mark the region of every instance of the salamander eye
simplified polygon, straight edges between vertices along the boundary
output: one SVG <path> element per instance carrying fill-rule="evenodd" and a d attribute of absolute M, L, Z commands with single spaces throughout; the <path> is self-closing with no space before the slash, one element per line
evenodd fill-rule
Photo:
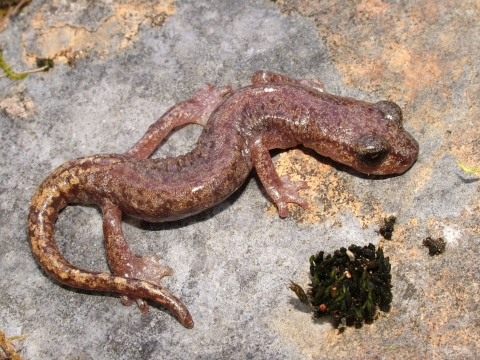
<path fill-rule="evenodd" d="M 355 155 L 358 161 L 367 166 L 372 167 L 379 165 L 386 157 L 388 155 L 390 148 L 388 144 L 385 140 L 381 138 L 376 136 L 366 135 L 357 140 L 356 147 L 355 146 L 356 155 Z"/>
<path fill-rule="evenodd" d="M 393 123 L 398 125 L 400 127 L 402 124 L 402 118 L 403 120 L 402 112 L 401 108 L 395 103 L 390 101 L 379 101 L 374 105 L 374 109 L 380 111 L 385 119 Z"/>

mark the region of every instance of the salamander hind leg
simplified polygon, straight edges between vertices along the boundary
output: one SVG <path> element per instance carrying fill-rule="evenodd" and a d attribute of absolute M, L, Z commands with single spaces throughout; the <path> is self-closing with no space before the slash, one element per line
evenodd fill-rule
<path fill-rule="evenodd" d="M 161 288 L 161 279 L 165 276 L 173 275 L 173 269 L 160 263 L 160 257 L 154 254 L 143 256 L 135 255 L 127 243 L 124 236 L 122 228 L 122 214 L 120 210 L 112 204 L 106 202 L 102 207 L 104 217 L 103 226 L 107 256 L 109 265 L 113 273 L 119 276 L 127 278 L 132 278 L 149 282 Z M 132 294 L 127 295 L 123 294 L 120 299 L 124 305 L 130 305 L 135 301 L 143 313 L 149 312 L 149 308 L 147 302 L 143 299 Z"/>
<path fill-rule="evenodd" d="M 255 72 L 251 80 L 253 84 L 257 84 L 276 83 L 281 82 L 294 83 L 302 85 L 316 90 L 320 92 L 326 92 L 323 84 L 320 80 L 314 79 L 297 79 L 291 78 L 281 74 L 276 73 L 263 70 L 258 70 L 260 71 Z"/>

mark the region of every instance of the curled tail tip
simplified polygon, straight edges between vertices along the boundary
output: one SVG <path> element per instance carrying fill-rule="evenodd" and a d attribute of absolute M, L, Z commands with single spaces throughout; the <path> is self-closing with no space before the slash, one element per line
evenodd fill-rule
<path fill-rule="evenodd" d="M 67 205 L 69 198 L 64 191 L 55 184 L 56 180 L 49 176 L 37 190 L 30 203 L 27 225 L 32 252 L 43 269 L 52 277 L 61 283 L 71 287 L 90 291 L 109 292 L 115 292 L 130 298 L 139 298 L 148 299 L 165 307 L 177 318 L 182 325 L 189 329 L 194 327 L 194 323 L 192 317 L 187 308 L 181 301 L 158 284 L 152 283 L 147 280 L 127 278 L 104 272 L 93 272 L 76 267 L 63 257 L 56 245 L 54 234 L 54 224 L 58 216 L 58 211 Z M 143 313 L 148 311 L 148 304 L 144 309 Z M 164 274 L 169 275 L 168 271 Z"/>
<path fill-rule="evenodd" d="M 189 320 L 181 323 L 188 329 L 192 329 L 194 326 L 194 322 L 192 318 L 190 316 L 190 319 L 187 319 Z"/>

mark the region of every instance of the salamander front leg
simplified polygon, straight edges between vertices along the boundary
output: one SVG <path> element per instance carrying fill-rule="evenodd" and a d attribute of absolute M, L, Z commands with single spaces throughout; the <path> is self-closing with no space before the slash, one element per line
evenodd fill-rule
<path fill-rule="evenodd" d="M 251 80 L 253 84 L 277 83 L 278 82 L 296 83 L 316 90 L 320 92 L 326 92 L 323 84 L 320 80 L 314 79 L 295 79 L 288 77 L 284 75 L 262 70 L 258 70 L 260 71 L 255 72 Z"/>
<path fill-rule="evenodd" d="M 134 254 L 125 239 L 122 228 L 122 213 L 117 207 L 110 203 L 106 202 L 102 204 L 103 216 L 103 226 L 107 256 L 109 265 L 113 273 L 119 276 L 147 281 L 161 288 L 161 280 L 164 276 L 173 275 L 173 269 L 160 263 L 160 258 L 156 255 L 139 256 Z M 141 311 L 145 313 L 149 311 L 148 303 L 143 299 L 132 294 L 120 296 L 123 304 L 128 306 L 132 304 L 132 300 L 136 301 Z"/>
<path fill-rule="evenodd" d="M 173 106 L 160 118 L 153 124 L 149 128 L 140 140 L 124 154 L 139 159 L 145 159 L 149 157 L 161 142 L 173 128 L 186 124 L 191 124 L 195 123 L 204 126 L 208 120 L 212 112 L 223 99 L 226 94 L 234 92 L 230 86 L 216 88 L 211 84 L 206 84 L 201 88 L 188 100 Z"/>
<path fill-rule="evenodd" d="M 306 201 L 299 196 L 298 191 L 308 187 L 306 182 L 302 181 L 291 181 L 288 175 L 281 177 L 277 173 L 270 155 L 265 145 L 263 144 L 262 139 L 258 138 L 253 141 L 250 145 L 250 149 L 254 166 L 261 181 L 267 192 L 277 206 L 281 218 L 288 217 L 288 210 L 287 203 L 295 203 L 299 205 L 305 210 L 308 206 Z"/>

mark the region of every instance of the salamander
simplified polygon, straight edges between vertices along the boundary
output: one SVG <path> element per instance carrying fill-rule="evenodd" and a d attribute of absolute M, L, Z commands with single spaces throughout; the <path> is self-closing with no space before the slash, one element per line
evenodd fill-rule
<path fill-rule="evenodd" d="M 318 153 L 366 174 L 402 174 L 417 160 L 419 144 L 403 127 L 402 111 L 398 105 L 389 101 L 371 103 L 328 94 L 319 80 L 297 79 L 265 71 L 257 71 L 252 78 L 252 84 L 234 91 L 230 86 L 216 88 L 208 83 L 187 100 L 174 106 L 152 125 L 140 140 L 124 154 L 95 155 L 68 161 L 52 172 L 39 186 L 31 201 L 28 222 L 28 230 L 32 251 L 42 268 L 51 276 L 62 284 L 81 289 L 119 293 L 123 303 L 130 306 L 135 300 L 143 313 L 148 311 L 147 300 L 157 302 L 171 311 L 186 328 L 194 327 L 192 317 L 184 304 L 160 284 L 162 277 L 173 274 L 173 269 L 161 264 L 157 255 L 138 256 L 134 254 L 126 242 L 122 228 L 122 214 L 150 221 L 172 221 L 196 214 L 224 200 L 241 186 L 254 167 L 269 196 L 276 205 L 281 218 L 288 216 L 287 203 L 295 203 L 305 209 L 308 203 L 297 193 L 308 186 L 304 181 L 291 181 L 288 176 L 279 177 L 268 150 L 276 148 L 284 149 L 300 145 L 310 148 Z M 54 237 L 54 225 L 60 210 L 70 203 L 95 204 L 101 208 L 103 215 L 103 228 L 108 263 L 112 273 L 93 272 L 78 268 L 67 261 L 58 250 Z M 190 123 L 201 124 L 204 128 L 193 151 L 174 158 L 149 158 L 158 145 L 173 128 Z"/>

